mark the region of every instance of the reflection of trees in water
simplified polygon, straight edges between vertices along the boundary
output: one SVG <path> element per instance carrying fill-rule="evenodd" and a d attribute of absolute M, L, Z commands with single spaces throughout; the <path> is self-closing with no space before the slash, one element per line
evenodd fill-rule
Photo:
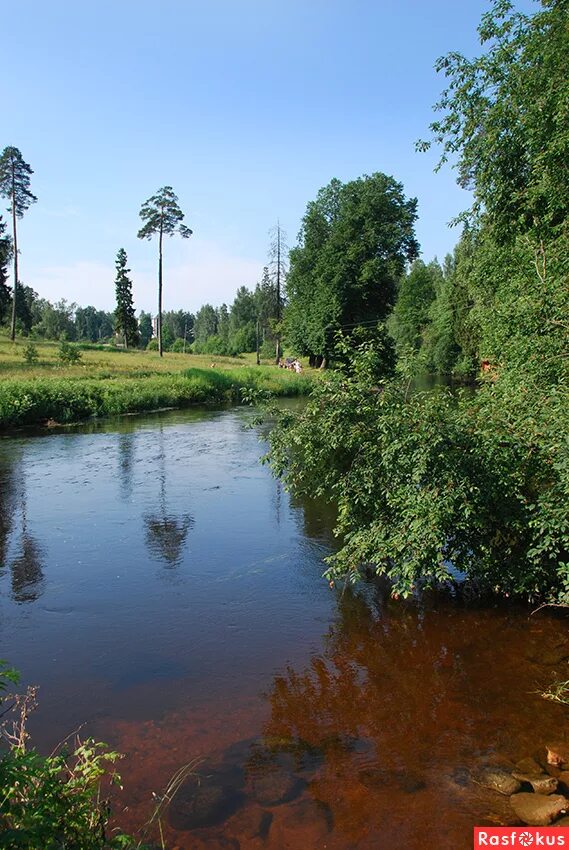
<path fill-rule="evenodd" d="M 0 458 L 0 567 L 9 566 L 11 574 L 12 595 L 17 602 L 26 602 L 35 601 L 41 594 L 43 577 L 41 548 L 28 529 L 26 487 L 21 461 L 17 458 L 9 458 L 4 455 Z M 8 544 L 16 522 L 16 515 L 19 510 L 21 524 L 19 543 L 15 555 L 8 565 Z"/>
<path fill-rule="evenodd" d="M 128 433 L 120 433 L 118 439 L 118 452 L 120 491 L 121 498 L 126 502 L 132 497 L 133 485 L 134 457 L 135 440 L 133 435 Z"/>
<path fill-rule="evenodd" d="M 338 618 L 330 627 L 323 652 L 314 655 L 305 669 L 290 668 L 274 678 L 268 697 L 271 714 L 264 731 L 268 740 L 312 748 L 323 753 L 323 765 L 311 788 L 315 797 L 334 808 L 336 827 L 351 833 L 351 840 L 359 841 L 372 824 L 384 830 L 380 815 L 387 805 L 393 816 L 410 804 L 409 794 L 415 794 L 413 805 L 422 805 L 429 797 L 434 769 L 438 791 L 442 781 L 452 783 L 452 771 L 459 765 L 469 764 L 479 749 L 496 744 L 496 729 L 491 727 L 479 700 L 483 677 L 488 677 L 488 659 L 480 665 L 473 645 L 482 643 L 475 614 L 466 619 L 460 611 L 442 614 L 386 599 L 380 595 L 347 589 L 338 602 Z M 437 807 L 433 796 L 428 805 Z M 478 681 L 471 681 L 475 671 Z"/>
<path fill-rule="evenodd" d="M 164 561 L 171 566 L 177 565 L 181 560 L 189 529 L 193 526 L 194 520 L 188 513 L 176 514 L 169 512 L 167 507 L 166 486 L 166 470 L 163 427 L 158 431 L 159 449 L 159 474 L 159 510 L 145 515 L 144 520 L 146 532 L 146 542 L 151 555 Z"/>
<path fill-rule="evenodd" d="M 172 566 L 179 563 L 188 532 L 193 524 L 193 519 L 187 514 L 179 516 L 169 516 L 164 513 L 160 515 L 146 515 L 144 519 L 146 530 L 146 541 L 151 554 L 165 561 Z"/>
<path fill-rule="evenodd" d="M 322 499 L 313 499 L 306 496 L 301 497 L 292 493 L 291 498 L 291 507 L 300 509 L 299 514 L 302 519 L 302 528 L 304 536 L 325 544 L 332 548 L 336 545 L 333 531 L 337 517 L 337 510 L 334 504 L 324 502 Z"/>
<path fill-rule="evenodd" d="M 24 530 L 21 539 L 20 554 L 12 561 L 10 566 L 12 575 L 12 591 L 14 598 L 17 602 L 27 602 L 34 601 L 43 593 L 42 583 L 44 578 L 42 568 L 42 552 L 37 542 Z"/>
<path fill-rule="evenodd" d="M 1 453 L 0 458 L 0 569 L 4 569 L 7 564 L 7 552 L 9 537 L 13 526 L 14 516 L 18 502 L 17 483 L 16 479 L 17 459 Z"/>

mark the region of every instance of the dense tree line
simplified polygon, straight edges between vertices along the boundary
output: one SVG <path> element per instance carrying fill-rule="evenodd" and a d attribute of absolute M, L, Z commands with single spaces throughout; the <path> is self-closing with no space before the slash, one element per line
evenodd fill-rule
<path fill-rule="evenodd" d="M 272 463 L 292 488 L 337 502 L 340 549 L 330 560 L 330 578 L 357 579 L 365 568 L 390 577 L 394 593 L 410 594 L 418 587 L 453 581 L 462 573 L 479 590 L 569 604 L 569 159 L 569 77 L 566 72 L 568 0 L 546 0 L 534 16 L 517 12 L 507 0 L 498 0 L 479 26 L 482 53 L 471 60 L 452 52 L 437 64 L 449 81 L 437 107 L 442 117 L 432 124 L 433 141 L 456 166 L 460 184 L 473 190 L 474 205 L 462 218 L 464 230 L 454 254 L 442 263 L 416 263 L 397 281 L 398 297 L 389 325 L 400 355 L 395 377 L 388 378 L 376 342 L 345 335 L 336 339 L 338 368 L 326 375 L 303 412 L 287 412 L 272 433 Z M 411 376 L 424 367 L 479 376 L 478 392 L 420 392 L 412 388 Z"/>
<path fill-rule="evenodd" d="M 290 268 L 286 285 L 288 304 L 285 317 L 286 338 L 298 353 L 308 355 L 315 366 L 328 360 L 338 331 L 385 322 L 394 304 L 398 282 L 403 275 L 407 263 L 417 257 L 419 248 L 414 231 L 417 203 L 415 199 L 406 199 L 401 184 L 381 172 L 344 184 L 335 178 L 317 194 L 317 198 L 308 204 L 299 235 L 299 245 L 290 252 Z"/>
<path fill-rule="evenodd" d="M 238 288 L 234 301 L 229 307 L 223 303 L 218 309 L 209 304 L 204 305 L 196 314 L 195 320 L 193 352 L 226 355 L 236 355 L 243 352 L 252 352 L 258 350 L 261 356 L 268 358 L 274 355 L 279 332 L 279 313 L 283 303 L 278 297 L 278 284 L 276 276 L 270 274 L 269 267 L 264 267 L 261 280 L 252 291 L 245 286 Z"/>

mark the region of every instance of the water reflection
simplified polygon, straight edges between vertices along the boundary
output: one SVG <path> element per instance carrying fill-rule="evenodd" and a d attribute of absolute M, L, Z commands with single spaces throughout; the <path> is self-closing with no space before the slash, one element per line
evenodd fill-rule
<path fill-rule="evenodd" d="M 16 466 L 18 459 L 15 452 L 10 454 L 2 452 L 0 456 L 0 569 L 5 569 L 7 562 L 7 554 L 9 538 L 13 524 L 14 516 L 17 506 Z"/>
<path fill-rule="evenodd" d="M 133 434 L 127 433 L 120 433 L 118 436 L 118 458 L 120 489 L 120 495 L 123 501 L 129 502 L 132 498 L 133 488 L 133 476 L 135 457 L 135 438 Z"/>
<path fill-rule="evenodd" d="M 146 544 L 151 555 L 156 558 L 163 561 L 170 567 L 178 565 L 181 561 L 188 533 L 195 522 L 189 513 L 176 514 L 168 511 L 166 491 L 167 487 L 166 456 L 164 441 L 164 429 L 162 425 L 157 432 L 158 442 L 158 474 L 159 496 L 159 511 L 145 514 L 144 519 Z"/>
<path fill-rule="evenodd" d="M 14 598 L 17 602 L 31 602 L 37 600 L 43 591 L 42 550 L 34 539 L 28 535 L 22 535 L 20 555 L 11 562 L 12 582 L 12 591 Z"/>
<path fill-rule="evenodd" d="M 11 589 L 14 600 L 19 603 L 35 601 L 41 594 L 43 590 L 42 550 L 29 529 L 27 511 L 26 484 L 21 457 L 15 453 L 10 457 L 3 453 L 0 459 L 0 569 L 5 570 L 8 566 L 11 576 Z"/>
<path fill-rule="evenodd" d="M 436 812 L 445 811 L 445 826 L 455 837 L 447 846 L 461 846 L 476 819 L 509 817 L 492 797 L 478 797 L 470 777 L 489 758 L 500 757 L 511 763 L 543 749 L 547 727 L 551 735 L 558 721 L 558 712 L 540 701 L 536 688 L 543 673 L 534 662 L 543 659 L 543 642 L 555 639 L 555 624 L 531 624 L 511 610 L 479 607 L 469 610 L 450 600 L 428 600 L 418 603 L 391 602 L 388 590 L 371 584 L 359 591 L 348 590 L 338 599 L 338 616 L 325 637 L 323 652 L 314 653 L 308 665 L 297 670 L 291 666 L 274 678 L 268 697 L 271 716 L 264 729 L 265 739 L 281 750 L 319 753 L 322 760 L 310 785 L 311 796 L 334 811 L 334 828 L 341 846 L 365 846 L 366 835 L 384 836 L 385 846 L 432 846 L 426 837 L 431 829 L 437 834 Z M 560 642 L 556 658 L 567 652 L 567 640 Z M 426 828 L 422 837 L 416 833 L 418 821 Z M 512 652 L 512 647 L 524 645 L 524 653 Z M 396 823 L 400 830 L 389 838 Z"/>

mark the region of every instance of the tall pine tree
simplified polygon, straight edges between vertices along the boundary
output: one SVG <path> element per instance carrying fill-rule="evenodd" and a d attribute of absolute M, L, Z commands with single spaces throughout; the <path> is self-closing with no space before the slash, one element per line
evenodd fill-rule
<path fill-rule="evenodd" d="M 12 291 L 12 306 L 11 339 L 15 339 L 17 308 L 17 300 L 19 292 L 18 257 L 17 228 L 17 219 L 22 218 L 24 213 L 32 203 L 36 203 L 37 199 L 30 191 L 30 176 L 34 172 L 24 160 L 19 150 L 14 147 L 6 147 L 0 156 L 0 195 L 10 200 L 10 209 L 12 216 L 14 277 Z"/>
<path fill-rule="evenodd" d="M 173 235 L 177 233 L 183 238 L 187 238 L 194 232 L 183 223 L 184 214 L 179 207 L 178 198 L 171 186 L 165 186 L 143 204 L 139 214 L 143 224 L 138 233 L 138 238 L 151 239 L 154 234 L 159 236 L 158 295 L 158 334 L 159 355 L 163 355 L 162 324 L 162 297 L 163 275 L 163 237 Z"/>
<path fill-rule="evenodd" d="M 139 340 L 139 331 L 133 303 L 132 282 L 128 276 L 130 271 L 127 267 L 127 253 L 122 247 L 117 254 L 115 287 L 116 293 L 115 328 L 116 332 L 122 335 L 124 339 L 125 348 L 137 345 Z"/>
<path fill-rule="evenodd" d="M 6 233 L 7 226 L 0 215 L 0 326 L 8 319 L 11 294 L 10 288 L 7 284 L 8 274 L 8 263 L 11 257 L 12 247 L 11 237 Z"/>

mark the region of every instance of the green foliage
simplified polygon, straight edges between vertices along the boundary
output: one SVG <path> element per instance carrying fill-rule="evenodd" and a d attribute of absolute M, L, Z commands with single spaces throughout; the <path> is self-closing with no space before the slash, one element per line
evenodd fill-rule
<path fill-rule="evenodd" d="M 567 74 L 567 0 L 545 0 L 541 11 L 531 16 L 521 13 L 507 0 L 495 0 L 492 9 L 484 15 L 478 31 L 486 52 L 471 60 L 454 51 L 438 60 L 437 67 L 450 81 L 436 107 L 443 116 L 431 125 L 435 143 L 442 147 L 442 162 L 456 159 L 460 184 L 474 189 L 474 213 L 485 210 L 498 241 L 506 241 L 519 234 L 529 235 L 534 240 L 557 238 L 565 225 L 569 192 L 569 78 Z M 429 147 L 429 141 L 418 146 Z"/>
<path fill-rule="evenodd" d="M 216 310 L 212 305 L 206 304 L 197 312 L 193 328 L 194 334 L 193 352 L 198 353 L 236 356 L 244 352 L 251 352 L 255 350 L 256 344 L 256 323 L 258 306 L 256 294 L 243 285 L 237 292 L 230 311 L 225 304 Z"/>
<path fill-rule="evenodd" d="M 150 314 L 141 311 L 139 319 L 139 326 L 140 348 L 147 348 L 148 344 L 152 338 L 153 329 L 152 328 L 152 318 Z"/>
<path fill-rule="evenodd" d="M 435 260 L 427 266 L 422 260 L 415 260 L 408 274 L 401 279 L 396 304 L 390 318 L 390 328 L 398 349 L 410 349 L 417 352 L 421 346 L 426 329 L 430 321 L 430 309 L 435 298 L 442 276 L 442 270 Z"/>
<path fill-rule="evenodd" d="M 35 335 L 49 339 L 60 339 L 63 334 L 67 340 L 74 340 L 76 336 L 76 326 L 74 320 L 74 315 L 76 308 L 76 303 L 68 303 L 64 298 L 52 305 L 48 300 L 34 298 L 33 290 L 31 307 L 32 317 L 36 319 L 33 326 Z M 19 298 L 20 303 L 23 304 L 25 299 Z"/>
<path fill-rule="evenodd" d="M 110 380 L 103 377 L 96 379 L 87 377 L 59 378 L 42 378 L 14 380 L 4 379 L 0 384 L 0 429 L 39 424 L 48 420 L 64 423 L 74 422 L 91 417 L 115 415 L 153 410 L 166 407 L 182 408 L 195 404 L 239 401 L 242 387 L 266 390 L 277 396 L 291 396 L 307 394 L 313 382 L 309 375 L 298 375 L 284 370 L 252 367 L 221 370 L 191 368 L 181 373 L 154 374 L 145 376 L 117 377 Z"/>
<path fill-rule="evenodd" d="M 116 298 L 115 321 L 115 331 L 124 337 L 125 347 L 136 346 L 139 341 L 139 331 L 133 303 L 132 282 L 128 276 L 130 271 L 127 267 L 127 255 L 125 250 L 121 248 L 117 254 L 115 288 Z"/>
<path fill-rule="evenodd" d="M 435 284 L 435 297 L 428 310 L 428 320 L 422 331 L 421 355 L 420 359 L 423 369 L 431 373 L 447 375 L 457 372 L 462 351 L 457 340 L 459 333 L 459 323 L 458 318 L 461 313 L 460 307 L 463 302 L 460 285 L 461 279 L 454 269 L 456 265 L 453 258 L 449 256 L 445 259 L 443 273 Z M 472 370 L 472 366 L 467 371 L 468 375 Z"/>
<path fill-rule="evenodd" d="M 14 684 L 18 684 L 20 680 L 20 676 L 17 670 L 8 666 L 6 661 L 0 658 L 0 693 L 5 692 L 7 689 L 8 683 Z M 5 697 L 0 697 L 0 703 L 4 698 Z"/>
<path fill-rule="evenodd" d="M 195 318 L 194 329 L 194 339 L 197 346 L 195 350 L 199 352 L 209 337 L 216 335 L 218 326 L 218 317 L 215 308 L 209 304 L 205 304 L 198 311 Z"/>
<path fill-rule="evenodd" d="M 285 320 L 287 340 L 293 349 L 312 356 L 328 356 L 333 343 L 335 331 L 341 328 L 347 329 L 363 323 L 385 321 L 394 303 L 397 283 L 403 274 L 406 262 L 415 259 L 418 253 L 418 245 L 415 238 L 416 199 L 405 200 L 402 185 L 384 174 L 377 173 L 345 184 L 335 179 L 319 192 L 315 201 L 309 203 L 303 220 L 298 247 L 291 251 L 287 288 L 288 304 Z"/>
<path fill-rule="evenodd" d="M 192 351 L 197 354 L 204 354 L 224 356 L 233 355 L 237 353 L 231 350 L 229 340 L 225 341 L 219 335 L 215 334 L 203 340 L 196 340 L 193 344 Z"/>
<path fill-rule="evenodd" d="M 27 365 L 32 365 L 37 364 L 39 357 L 37 348 L 32 341 L 24 347 L 23 352 L 23 356 L 25 361 Z"/>
<path fill-rule="evenodd" d="M 169 325 L 163 324 L 162 327 L 162 348 L 166 351 L 170 351 L 172 346 L 174 342 L 174 338 L 173 333 Z"/>
<path fill-rule="evenodd" d="M 58 352 L 58 358 L 62 364 L 69 364 L 69 365 L 78 363 L 81 359 L 81 352 L 77 347 L 65 339 L 61 339 Z"/>
<path fill-rule="evenodd" d="M 238 354 L 244 352 L 251 352 L 255 350 L 256 344 L 256 327 L 254 321 L 250 321 L 238 328 L 231 334 L 228 348 L 231 354 Z"/>
<path fill-rule="evenodd" d="M 11 339 L 15 339 L 20 288 L 21 283 L 18 271 L 19 254 L 17 236 L 17 219 L 22 218 L 24 213 L 32 203 L 36 203 L 37 199 L 30 191 L 30 177 L 33 172 L 31 168 L 24 160 L 19 150 L 11 146 L 5 148 L 0 156 L 0 196 L 9 199 L 13 226 L 13 244 L 12 255 L 14 266 L 12 294 L 12 306 Z M 20 315 L 20 321 L 25 324 Z"/>
<path fill-rule="evenodd" d="M 189 346 L 183 338 L 176 338 L 172 344 L 170 348 L 171 351 L 177 353 L 183 353 L 184 351 L 189 352 Z"/>
<path fill-rule="evenodd" d="M 0 196 L 10 200 L 11 206 L 14 210 L 17 218 L 22 218 L 24 213 L 37 199 L 30 191 L 30 177 L 34 170 L 24 161 L 20 151 L 14 147 L 6 147 L 0 156 Z"/>
<path fill-rule="evenodd" d="M 567 1 L 547 0 L 532 19 L 517 13 L 506 0 L 498 0 L 479 28 L 487 53 L 471 61 L 452 53 L 438 64 L 451 79 L 440 105 L 446 117 L 433 125 L 436 140 L 443 145 L 443 157 L 457 157 L 461 182 L 474 186 L 475 212 L 443 274 L 433 279 L 434 300 L 423 269 L 416 267 L 421 285 L 400 287 L 401 302 L 391 322 L 402 349 L 412 352 L 410 361 L 399 361 L 402 377 L 377 385 L 376 344 L 358 344 L 351 360 L 344 349 L 340 369 L 318 383 L 304 412 L 283 414 L 271 437 L 270 462 L 291 488 L 337 502 L 340 549 L 330 560 L 329 577 L 357 578 L 364 567 L 391 578 L 394 593 L 409 594 L 419 587 L 465 578 L 480 589 L 569 604 L 569 309 L 568 154 Z M 486 372 L 478 392 L 412 392 L 410 379 L 420 361 L 440 370 L 473 375 L 485 360 Z M 326 237 L 326 220 L 319 219 L 320 233 L 312 232 L 316 243 Z M 338 203 L 338 192 L 326 201 Z"/>
<path fill-rule="evenodd" d="M 69 847 L 84 850 L 101 850 L 119 845 L 107 840 L 108 812 L 104 803 L 97 800 L 100 781 L 117 758 L 117 754 L 106 750 L 105 746 L 88 739 L 78 745 L 70 755 L 60 754 L 46 758 L 33 751 L 26 751 L 16 748 L 0 759 L 0 780 L 3 789 L 2 802 L 0 806 L 0 824 L 3 833 L 2 846 L 6 848 L 25 848 L 29 850 L 58 850 Z"/>
<path fill-rule="evenodd" d="M 157 351 L 158 349 L 158 340 L 155 338 L 151 338 L 153 339 L 150 339 L 146 346 L 146 350 L 149 351 Z"/>
<path fill-rule="evenodd" d="M 87 306 L 86 308 L 75 308 L 75 339 L 88 341 L 95 343 L 103 339 L 107 339 L 113 335 L 114 329 L 113 317 L 111 313 L 99 310 L 92 306 Z"/>
<path fill-rule="evenodd" d="M 177 233 L 184 238 L 188 238 L 193 232 L 190 228 L 183 224 L 184 215 L 179 206 L 178 199 L 171 186 L 165 186 L 143 203 L 139 214 L 142 221 L 142 226 L 138 233 L 138 238 L 150 239 L 155 235 L 164 235 L 171 236 Z"/>
<path fill-rule="evenodd" d="M 513 384 L 487 384 L 473 400 L 470 393 L 457 396 L 446 390 L 409 393 L 409 381 L 399 379 L 377 386 L 376 347 L 362 344 L 350 364 L 326 376 L 316 385 L 306 408 L 298 413 L 285 412 L 272 432 L 270 458 L 274 469 L 294 490 L 336 502 L 338 509 L 337 533 L 343 545 L 330 560 L 329 577 L 357 579 L 363 564 L 392 579 L 395 594 L 410 594 L 416 587 L 450 581 L 460 572 L 481 587 L 506 594 L 521 594 L 527 597 L 564 598 L 566 585 L 569 599 L 569 525 L 566 508 L 569 491 L 569 434 L 566 415 L 567 391 L 557 392 L 553 409 L 549 399 L 541 406 L 535 398 L 528 416 L 528 394 L 520 398 Z"/>
<path fill-rule="evenodd" d="M 179 206 L 178 199 L 171 186 L 165 186 L 142 204 L 139 214 L 143 224 L 138 233 L 138 238 L 145 239 L 151 239 L 154 234 L 158 236 L 159 244 L 158 299 L 158 349 L 161 357 L 164 347 L 162 321 L 163 255 L 163 237 L 178 234 L 183 238 L 189 238 L 193 231 L 183 223 L 184 215 Z M 173 342 L 174 335 L 170 329 L 171 337 L 169 343 Z"/>
<path fill-rule="evenodd" d="M 10 237 L 6 232 L 7 226 L 0 215 L 0 325 L 7 321 L 9 314 L 9 310 L 11 298 L 11 290 L 7 283 L 8 277 L 8 271 L 7 267 L 12 255 L 12 241 Z"/>
<path fill-rule="evenodd" d="M 261 281 L 257 284 L 254 295 L 255 299 L 255 312 L 259 322 L 259 329 L 263 342 L 274 339 L 274 331 L 275 323 L 279 320 L 282 310 L 282 304 L 279 304 L 276 285 L 269 272 L 269 267 L 264 267 Z M 274 351 L 275 347 L 273 344 L 270 356 L 274 356 Z"/>
<path fill-rule="evenodd" d="M 35 689 L 29 687 L 25 694 L 6 695 L 7 683 L 17 684 L 19 674 L 0 662 L 0 737 L 4 745 L 0 758 L 0 783 L 2 790 L 0 801 L 0 845 L 7 850 L 130 850 L 144 850 L 143 845 L 131 837 L 109 827 L 110 806 L 102 796 L 103 782 L 120 784 L 120 779 L 112 767 L 120 757 L 103 744 L 90 739 L 82 741 L 77 738 L 72 751 L 62 747 L 46 758 L 29 746 L 28 716 L 35 706 Z"/>
<path fill-rule="evenodd" d="M 167 311 L 163 313 L 162 322 L 164 330 L 168 329 L 168 331 L 173 341 L 179 338 L 184 339 L 188 342 L 193 338 L 193 328 L 195 319 L 194 314 L 181 310 L 175 311 Z"/>

